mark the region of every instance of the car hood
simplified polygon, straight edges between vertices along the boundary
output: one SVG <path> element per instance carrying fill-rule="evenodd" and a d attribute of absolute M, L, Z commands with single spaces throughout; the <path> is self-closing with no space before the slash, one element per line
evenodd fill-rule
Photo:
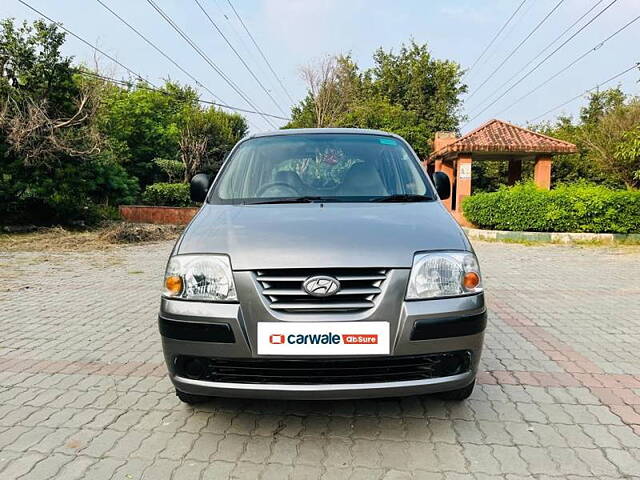
<path fill-rule="evenodd" d="M 279 268 L 367 267 L 411 268 L 414 252 L 421 251 L 450 249 L 467 251 L 471 248 L 461 228 L 439 202 L 417 202 L 413 203 L 322 203 L 261 205 L 204 205 L 188 227 L 177 247 L 177 254 L 206 253 L 229 254 L 233 270 L 249 270 Z"/>

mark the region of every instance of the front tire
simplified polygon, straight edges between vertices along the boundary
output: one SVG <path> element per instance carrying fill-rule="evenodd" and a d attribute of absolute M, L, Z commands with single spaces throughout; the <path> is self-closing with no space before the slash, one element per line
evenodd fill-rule
<path fill-rule="evenodd" d="M 465 387 L 458 389 L 449 391 L 441 392 L 435 395 L 444 400 L 458 401 L 462 401 L 468 398 L 472 394 L 475 384 L 475 379 L 472 383 Z"/>
<path fill-rule="evenodd" d="M 198 404 L 205 403 L 211 400 L 213 398 L 207 396 L 190 394 L 176 389 L 176 396 L 183 402 L 190 405 L 194 405 Z"/>

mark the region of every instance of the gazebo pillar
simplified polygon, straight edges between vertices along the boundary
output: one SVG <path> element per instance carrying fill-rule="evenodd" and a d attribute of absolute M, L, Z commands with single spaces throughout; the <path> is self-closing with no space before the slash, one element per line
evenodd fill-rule
<path fill-rule="evenodd" d="M 540 188 L 544 189 L 549 190 L 551 185 L 551 170 L 552 160 L 550 155 L 537 155 L 534 168 L 534 181 L 536 185 Z"/>
<path fill-rule="evenodd" d="M 441 161 L 438 169 L 438 164 L 436 161 L 436 171 L 441 171 L 446 174 L 449 178 L 451 189 L 452 195 L 448 198 L 442 201 L 445 207 L 451 212 L 453 203 L 452 202 L 453 198 L 454 187 L 456 179 L 455 178 L 455 172 L 453 162 L 444 160 Z"/>
<path fill-rule="evenodd" d="M 457 166 L 456 188 L 455 193 L 456 196 L 455 207 L 456 212 L 462 212 L 462 200 L 466 197 L 471 195 L 472 187 L 472 158 L 471 154 L 466 153 L 462 153 L 458 155 Z"/>
<path fill-rule="evenodd" d="M 508 185 L 513 185 L 521 179 L 522 175 L 522 160 L 513 158 L 508 161 Z"/>

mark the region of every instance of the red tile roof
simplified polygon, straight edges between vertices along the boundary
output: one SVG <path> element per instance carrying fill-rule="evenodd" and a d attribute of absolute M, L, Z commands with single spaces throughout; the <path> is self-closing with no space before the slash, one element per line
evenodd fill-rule
<path fill-rule="evenodd" d="M 574 153 L 578 151 L 574 144 L 551 137 L 496 119 L 492 119 L 446 146 L 431 154 L 430 159 L 440 158 L 455 152 L 489 152 L 502 153 L 506 152 L 515 153 Z"/>

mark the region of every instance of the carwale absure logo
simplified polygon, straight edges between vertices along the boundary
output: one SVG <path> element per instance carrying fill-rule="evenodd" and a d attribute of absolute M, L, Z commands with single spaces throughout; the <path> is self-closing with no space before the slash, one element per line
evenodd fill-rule
<path fill-rule="evenodd" d="M 269 342 L 274 345 L 281 344 L 285 344 L 312 345 L 316 344 L 329 345 L 334 345 L 342 343 L 354 345 L 363 344 L 369 345 L 378 343 L 378 334 L 343 334 L 341 335 L 329 332 L 325 334 L 291 334 L 287 335 L 279 334 L 273 334 L 269 336 Z"/>
<path fill-rule="evenodd" d="M 389 354 L 389 322 L 258 322 L 258 355 L 336 355 Z"/>

